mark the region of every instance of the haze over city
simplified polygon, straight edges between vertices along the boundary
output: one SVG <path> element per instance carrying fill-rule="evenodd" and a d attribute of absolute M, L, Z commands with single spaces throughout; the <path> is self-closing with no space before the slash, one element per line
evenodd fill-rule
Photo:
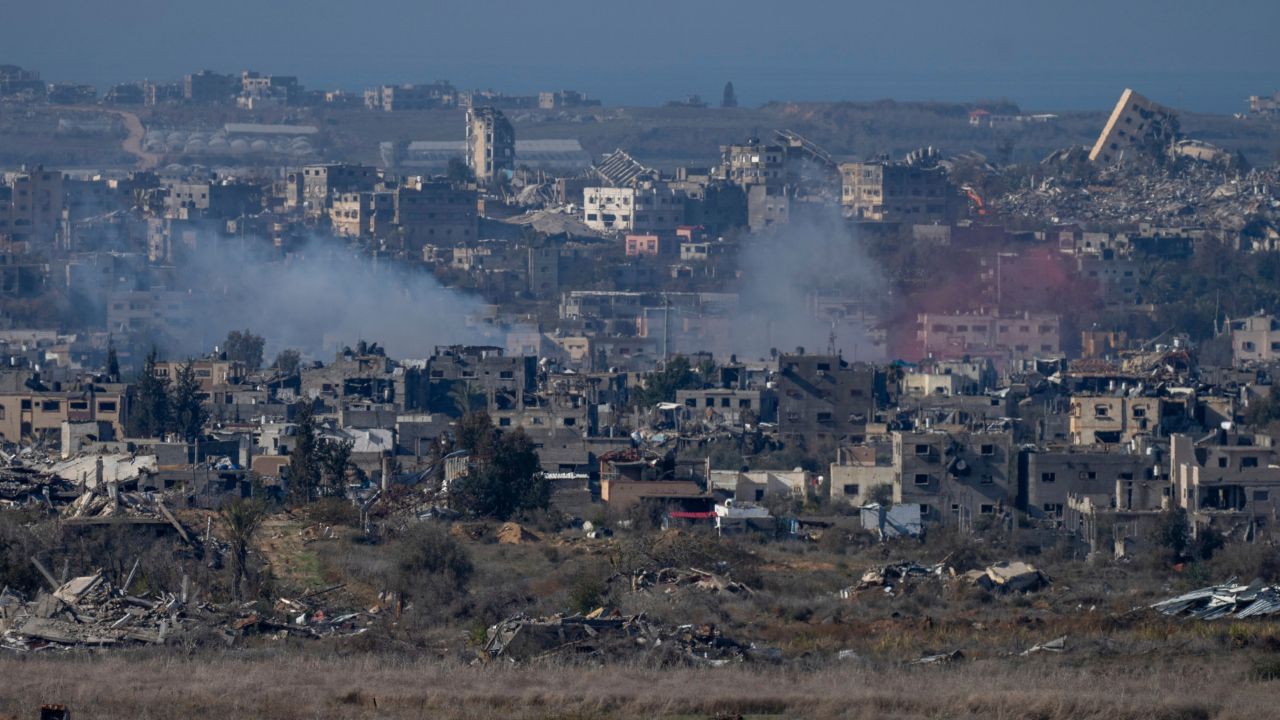
<path fill-rule="evenodd" d="M 1280 17 L 1276 2 L 760 2 L 261 2 L 181 3 L 66 0 L 0 11 L 0 718 L 707 718 L 1271 718 L 1280 664 Z"/>
<path fill-rule="evenodd" d="M 467 86 L 531 92 L 551 82 L 579 88 L 617 105 L 654 105 L 675 94 L 715 92 L 727 77 L 739 80 L 743 102 L 757 104 L 772 100 L 966 100 L 1004 97 L 1038 109 L 1102 109 L 1120 84 L 1137 84 L 1191 111 L 1237 112 L 1239 97 L 1271 86 L 1280 55 L 1270 30 L 1280 23 L 1280 7 L 1266 0 L 1171 4 L 1154 0 L 1017 3 L 994 0 L 961 3 L 931 0 L 897 3 L 764 2 L 760 1 L 653 2 L 644 7 L 566 0 L 551 5 L 490 0 L 385 0 L 361 4 L 336 4 L 318 11 L 315 3 L 287 0 L 265 4 L 238 0 L 209 4 L 132 0 L 123 4 L 65 0 L 8 8 L 0 39 L 10 61 L 42 68 L 49 80 L 83 80 L 103 86 L 139 77 L 177 79 L 180 67 L 265 66 L 319 85 L 354 88 L 381 82 L 421 82 L 443 77 Z"/>

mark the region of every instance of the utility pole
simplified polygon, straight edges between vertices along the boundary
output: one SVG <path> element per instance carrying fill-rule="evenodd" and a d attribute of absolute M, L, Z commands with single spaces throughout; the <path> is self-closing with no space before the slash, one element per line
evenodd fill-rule
<path fill-rule="evenodd" d="M 664 291 L 663 296 L 664 317 L 663 324 L 663 358 L 665 364 L 669 357 L 669 335 L 670 325 L 669 321 L 670 311 L 670 303 L 669 296 Z"/>

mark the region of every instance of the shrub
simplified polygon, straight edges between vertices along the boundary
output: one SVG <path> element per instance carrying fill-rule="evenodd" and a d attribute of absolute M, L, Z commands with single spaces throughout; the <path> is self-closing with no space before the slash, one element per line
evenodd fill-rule
<path fill-rule="evenodd" d="M 438 524 L 423 522 L 411 526 L 384 547 L 351 545 L 351 555 L 342 560 L 345 570 L 380 588 L 400 593 L 405 600 L 413 604 L 415 613 L 421 618 L 430 618 L 458 613 L 467 594 L 474 567 L 465 549 Z"/>
<path fill-rule="evenodd" d="M 1258 681 L 1270 681 L 1280 679 L 1280 658 L 1271 657 L 1255 662 L 1251 668 L 1249 674 L 1251 680 Z"/>
<path fill-rule="evenodd" d="M 304 507 L 303 515 L 308 522 L 327 525 L 355 527 L 359 525 L 360 514 L 356 507 L 348 500 L 336 497 L 324 497 Z"/>
<path fill-rule="evenodd" d="M 607 588 L 602 578 L 597 575 L 584 572 L 575 579 L 570 592 L 570 606 L 574 611 L 585 614 L 590 612 L 602 606 L 603 598 Z"/>

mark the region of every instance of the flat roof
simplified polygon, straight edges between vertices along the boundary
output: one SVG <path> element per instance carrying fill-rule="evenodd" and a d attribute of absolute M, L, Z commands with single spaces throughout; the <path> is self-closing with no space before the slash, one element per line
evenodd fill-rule
<path fill-rule="evenodd" d="M 247 123 L 228 123 L 223 126 L 226 133 L 231 134 L 287 135 L 312 135 L 320 133 L 316 126 L 304 125 L 267 124 Z"/>

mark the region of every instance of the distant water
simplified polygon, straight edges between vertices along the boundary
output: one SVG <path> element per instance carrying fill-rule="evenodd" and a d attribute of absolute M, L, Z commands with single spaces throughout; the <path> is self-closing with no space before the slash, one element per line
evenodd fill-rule
<path fill-rule="evenodd" d="M 1280 72 L 1244 71 L 1173 72 L 1169 71 L 1029 71 L 1014 69 L 995 71 L 940 69 L 935 72 L 886 72 L 852 71 L 838 67 L 691 65 L 652 65 L 637 70 L 585 63 L 570 67 L 472 62 L 463 64 L 445 64 L 411 72 L 370 68 L 300 67 L 296 71 L 304 85 L 313 88 L 343 88 L 356 91 L 384 83 L 428 82 L 442 77 L 460 88 L 490 88 L 511 94 L 532 94 L 545 90 L 569 88 L 584 91 L 608 105 L 655 106 L 696 93 L 713 106 L 719 103 L 725 81 L 733 81 L 741 106 L 756 106 L 769 101 L 864 101 L 879 100 L 964 102 L 1008 98 L 1027 111 L 1109 111 L 1124 88 L 1128 86 L 1163 104 L 1192 112 L 1227 114 L 1247 111 L 1247 96 L 1269 94 L 1280 89 Z M 105 69 L 62 78 L 98 84 L 102 88 L 126 78 L 105 77 L 112 71 Z"/>
<path fill-rule="evenodd" d="M 1184 73 L 1161 72 L 1057 73 L 1031 73 L 943 72 L 935 74 L 872 74 L 809 72 L 764 71 L 745 76 L 701 79 L 700 83 L 688 75 L 667 77 L 662 73 L 636 78 L 626 83 L 601 83 L 614 89 L 597 93 L 607 103 L 652 105 L 696 92 L 713 105 L 719 102 L 724 80 L 733 80 L 740 104 L 757 105 L 770 100 L 834 100 L 967 101 L 1007 98 L 1026 110 L 1109 110 L 1125 87 L 1130 87 L 1164 105 L 1195 112 L 1228 114 L 1247 111 L 1247 96 L 1268 94 L 1280 88 L 1280 72 Z"/>

